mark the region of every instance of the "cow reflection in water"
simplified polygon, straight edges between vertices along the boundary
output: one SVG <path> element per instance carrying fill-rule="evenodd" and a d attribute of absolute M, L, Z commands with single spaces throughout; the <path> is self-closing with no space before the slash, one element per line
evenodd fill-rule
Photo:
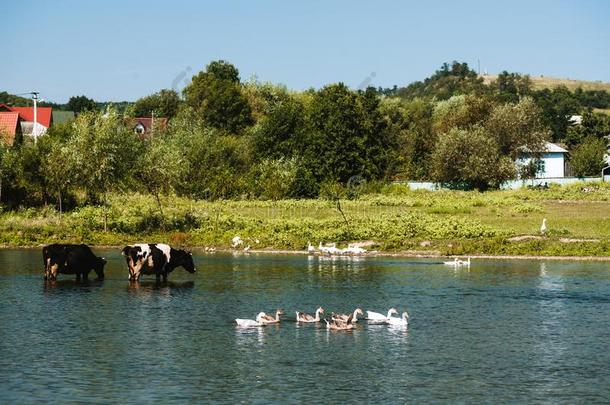
<path fill-rule="evenodd" d="M 169 274 L 177 267 L 182 267 L 190 273 L 195 273 L 196 271 L 191 253 L 180 249 L 175 249 L 165 244 L 136 244 L 124 247 L 122 251 L 123 256 L 125 256 L 128 268 L 130 281 L 138 281 L 142 274 L 148 275 L 153 273 L 156 277 L 156 282 L 159 283 L 162 276 L 165 283 Z"/>
<path fill-rule="evenodd" d="M 155 281 L 145 281 L 141 282 L 135 281 L 131 281 L 127 287 L 128 291 L 149 291 L 160 290 L 164 291 L 169 292 L 173 290 L 177 291 L 182 290 L 188 290 L 193 289 L 195 284 L 193 281 L 179 282 L 172 282 L 170 281 L 162 283 L 158 283 Z"/>

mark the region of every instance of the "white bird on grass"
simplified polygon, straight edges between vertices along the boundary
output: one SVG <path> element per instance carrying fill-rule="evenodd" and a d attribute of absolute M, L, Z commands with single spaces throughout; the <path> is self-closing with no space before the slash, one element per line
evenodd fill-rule
<path fill-rule="evenodd" d="M 314 254 L 316 251 L 315 247 L 308 241 L 308 245 L 307 250 L 309 254 Z"/>
<path fill-rule="evenodd" d="M 547 219 L 545 218 L 544 217 L 542 224 L 540 228 L 540 232 L 542 236 L 546 235 L 547 231 L 547 227 L 546 223 Z"/>

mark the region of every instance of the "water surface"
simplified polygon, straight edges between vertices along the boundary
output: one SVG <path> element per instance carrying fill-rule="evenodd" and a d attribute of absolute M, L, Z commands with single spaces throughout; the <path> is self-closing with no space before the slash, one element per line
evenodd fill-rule
<path fill-rule="evenodd" d="M 151 277 L 136 285 L 129 286 L 125 264 L 118 250 L 95 250 L 109 260 L 105 281 L 82 284 L 63 274 L 55 284 L 42 281 L 42 259 L 39 249 L 0 250 L 0 403 L 178 403 L 203 402 L 246 403 L 347 402 L 537 402 L 589 403 L 610 401 L 610 263 L 475 260 L 470 270 L 445 267 L 436 261 L 390 258 L 318 259 L 304 256 L 195 254 L 198 273 L 191 275 L 179 268 L 170 275 L 170 284 L 156 288 Z M 360 322 L 353 332 L 328 332 L 323 326 L 294 324 L 294 310 L 313 312 L 319 305 L 330 311 L 350 312 L 357 307 L 384 313 L 391 305 L 412 315 L 408 329 L 399 329 Z M 282 325 L 241 331 L 234 326 L 233 318 L 253 318 L 258 311 L 272 312 L 277 308 L 286 310 Z"/>

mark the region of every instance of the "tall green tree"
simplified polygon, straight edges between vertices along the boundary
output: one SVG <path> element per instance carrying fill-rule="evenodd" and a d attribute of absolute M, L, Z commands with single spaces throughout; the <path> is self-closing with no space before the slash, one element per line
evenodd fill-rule
<path fill-rule="evenodd" d="M 119 189 L 130 177 L 140 149 L 140 143 L 131 131 L 124 126 L 121 119 L 113 108 L 108 108 L 105 113 L 87 112 L 79 115 L 75 121 L 73 136 L 66 145 L 66 152 L 71 166 L 74 170 L 73 174 L 77 185 L 83 188 L 94 201 L 101 201 L 106 208 L 107 194 L 110 190 Z M 105 210 L 104 221 L 104 229 L 107 229 L 107 210 Z"/>
<path fill-rule="evenodd" d="M 178 93 L 174 90 L 163 89 L 156 93 L 139 99 L 136 102 L 131 109 L 130 114 L 135 117 L 151 117 L 154 113 L 155 117 L 173 118 L 177 113 L 181 103 Z"/>
<path fill-rule="evenodd" d="M 232 65 L 223 61 L 210 62 L 205 71 L 202 71 L 193 77 L 192 81 L 184 90 L 186 104 L 194 109 L 204 122 L 213 127 L 237 134 L 253 123 L 251 108 L 246 97 L 242 92 L 237 69 Z"/>
<path fill-rule="evenodd" d="M 607 146 L 605 140 L 591 136 L 588 136 L 572 152 L 570 162 L 576 176 L 580 177 L 589 176 L 599 176 L 602 170 L 606 166 L 605 155 L 607 150 Z"/>
<path fill-rule="evenodd" d="M 511 158 L 500 153 L 500 149 L 494 138 L 481 127 L 476 127 L 468 130 L 453 128 L 447 133 L 441 135 L 436 148 L 432 156 L 432 172 L 434 180 L 441 183 L 450 183 L 454 185 L 460 185 L 466 188 L 475 188 L 481 190 L 499 186 L 504 182 L 515 177 L 516 173 L 515 164 Z"/>
<path fill-rule="evenodd" d="M 304 158 L 308 167 L 313 175 L 319 181 L 331 180 L 345 183 L 353 176 L 362 175 L 365 169 L 366 149 L 366 129 L 364 125 L 364 117 L 357 93 L 350 91 L 344 84 L 340 83 L 326 86 L 316 93 L 308 113 L 309 129 L 307 134 L 301 141 L 300 146 L 304 152 Z"/>
<path fill-rule="evenodd" d="M 87 111 L 94 111 L 97 109 L 97 105 L 95 101 L 83 95 L 78 96 L 74 96 L 70 98 L 66 106 L 69 111 L 74 111 L 75 113 L 79 113 Z"/>

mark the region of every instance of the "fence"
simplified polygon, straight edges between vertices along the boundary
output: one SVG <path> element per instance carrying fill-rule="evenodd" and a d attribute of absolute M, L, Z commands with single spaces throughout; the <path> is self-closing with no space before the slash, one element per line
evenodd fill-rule
<path fill-rule="evenodd" d="M 546 178 L 508 181 L 501 186 L 502 189 L 517 189 L 529 186 L 541 186 L 555 184 L 566 185 L 581 182 L 596 182 L 601 181 L 610 182 L 610 175 L 604 175 L 603 178 L 599 177 L 582 177 L 584 178 L 574 177 Z M 441 189 L 447 189 L 449 188 L 440 183 L 428 182 L 408 182 L 396 182 L 400 184 L 407 184 L 411 190 L 426 190 L 433 191 Z"/>

